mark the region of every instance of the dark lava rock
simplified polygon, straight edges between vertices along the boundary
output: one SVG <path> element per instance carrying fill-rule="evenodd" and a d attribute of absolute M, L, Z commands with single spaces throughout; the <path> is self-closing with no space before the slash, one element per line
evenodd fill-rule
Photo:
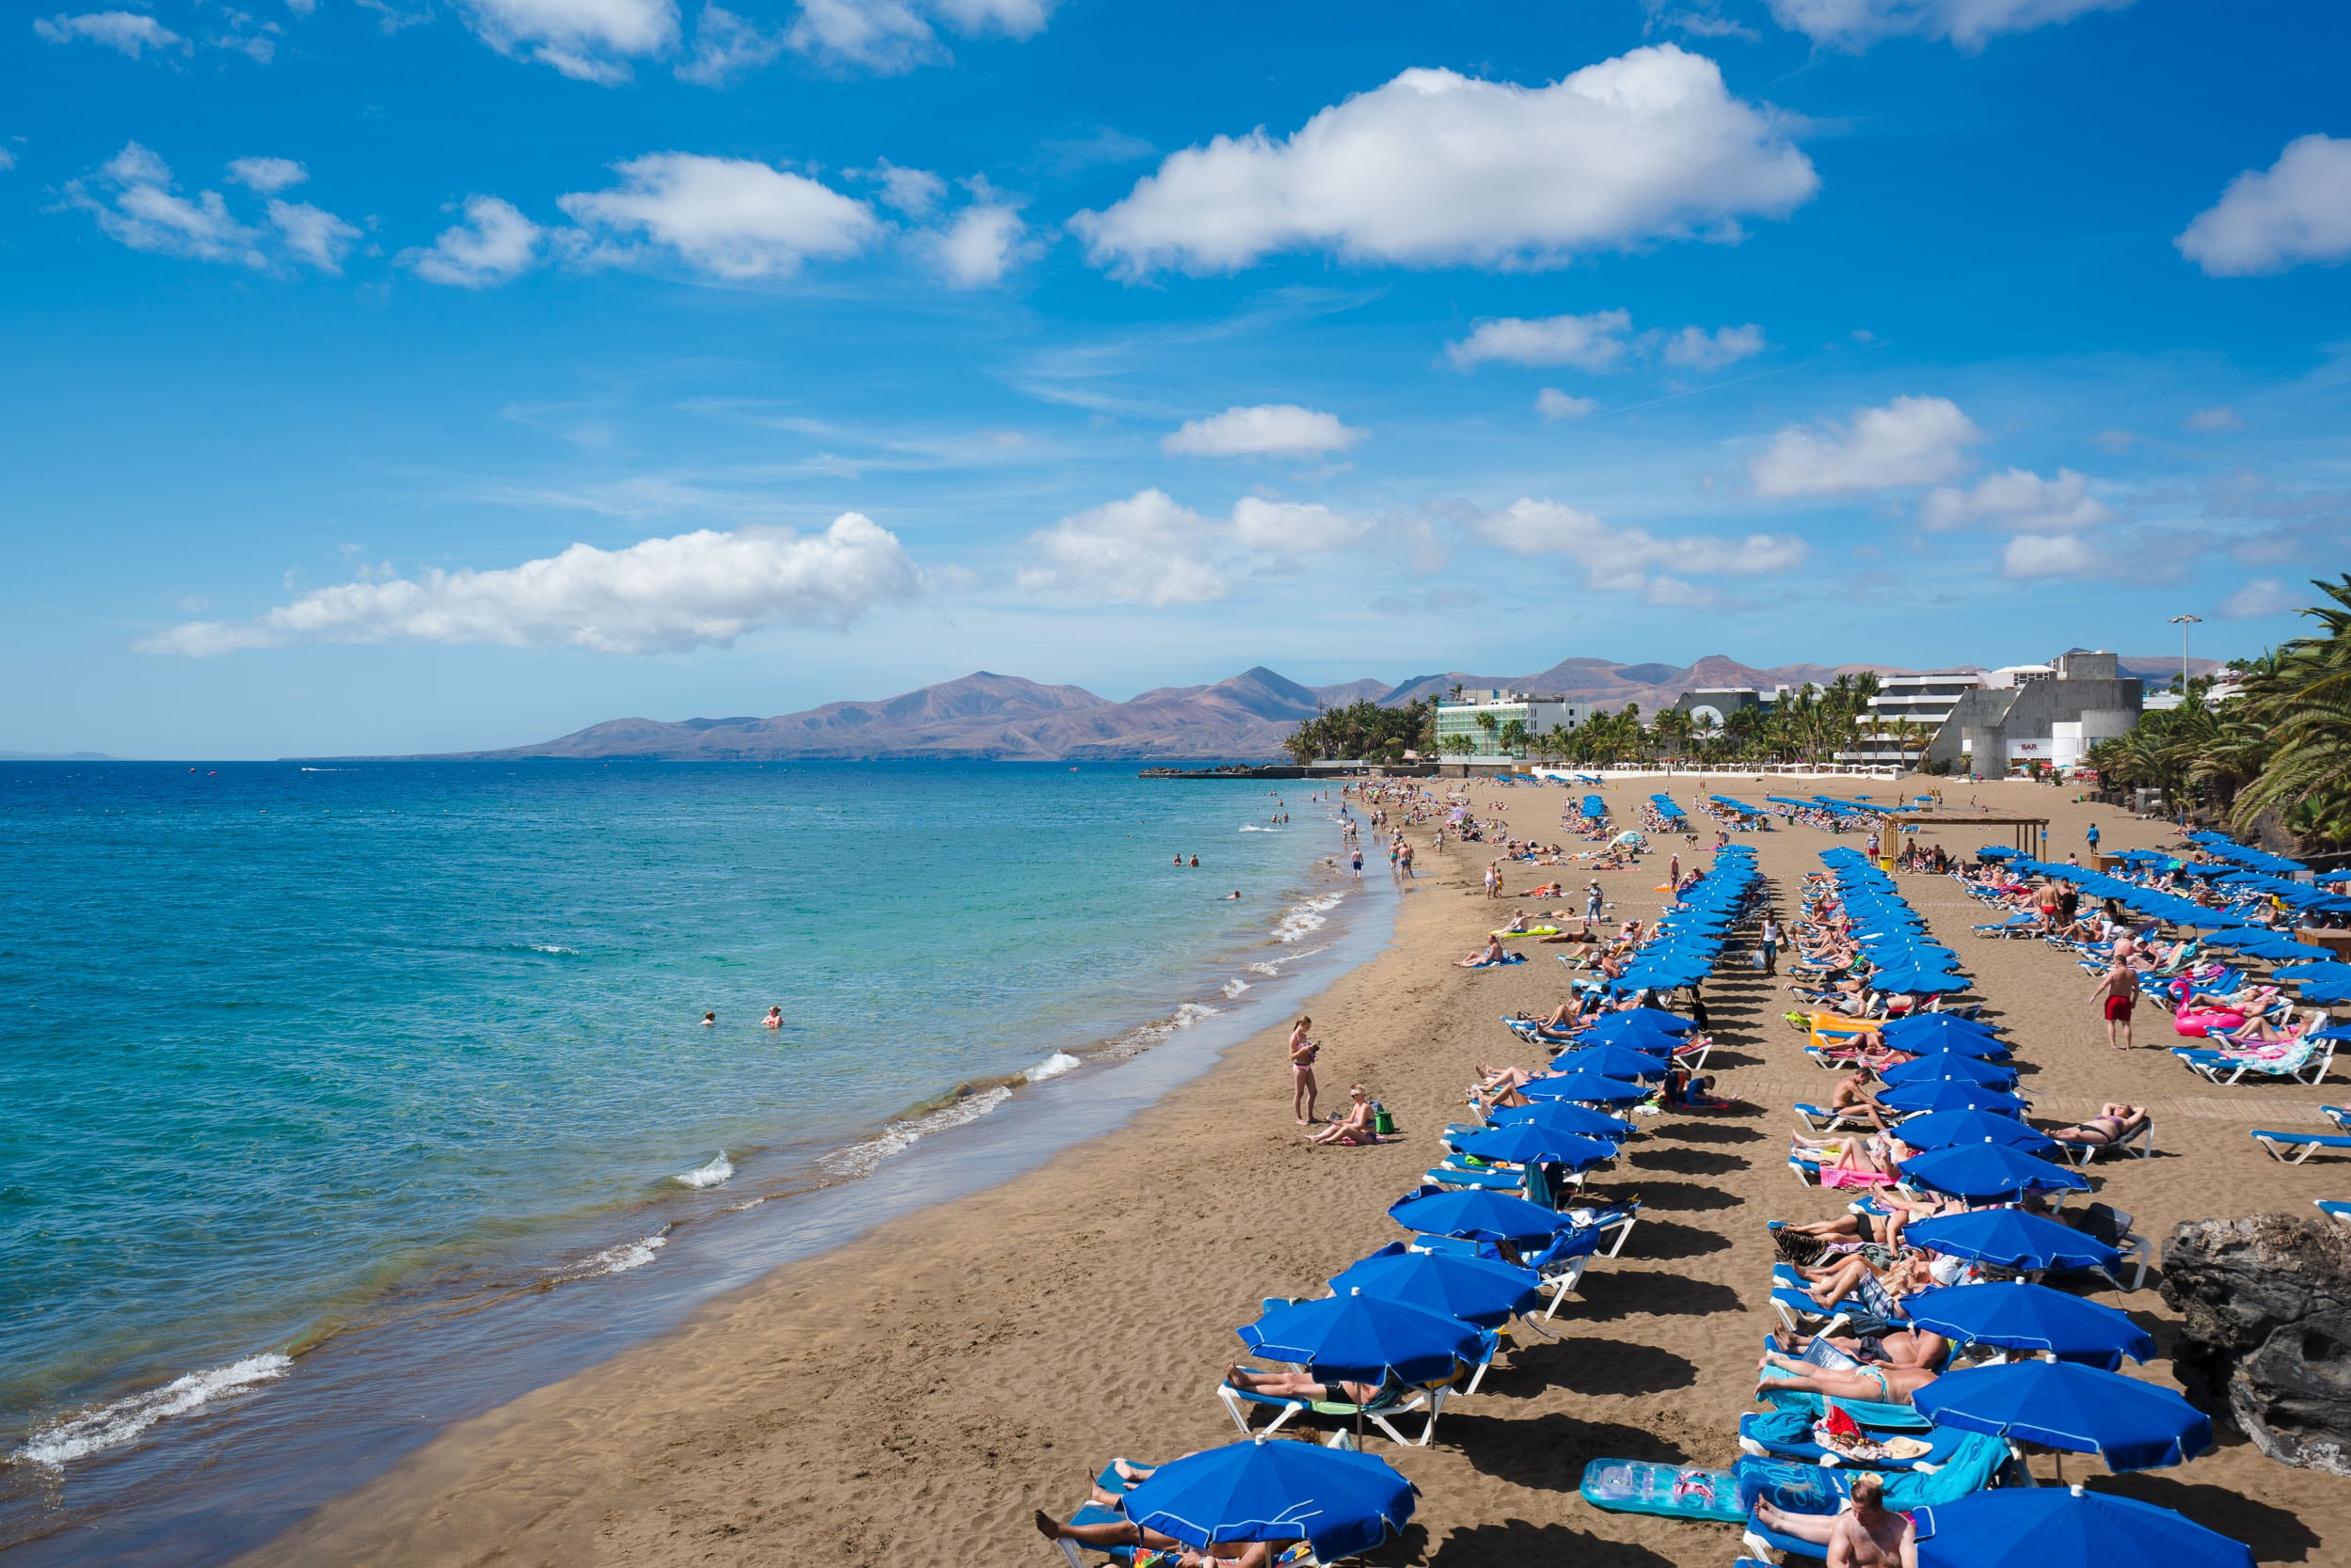
<path fill-rule="evenodd" d="M 2228 1416 L 2269 1456 L 2287 1464 L 2351 1476 L 2351 1229 L 2332 1221 L 2269 1212 L 2237 1219 L 2195 1221 L 2178 1226 L 2164 1246 L 2161 1294 L 2185 1320 L 2174 1368 L 2191 1401 L 2211 1414 Z"/>

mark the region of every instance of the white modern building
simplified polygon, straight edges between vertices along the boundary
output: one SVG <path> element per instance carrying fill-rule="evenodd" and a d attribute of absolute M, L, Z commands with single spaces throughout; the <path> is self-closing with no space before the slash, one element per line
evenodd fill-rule
<path fill-rule="evenodd" d="M 1606 708 L 1600 705 L 1569 702 L 1563 698 L 1496 689 L 1481 693 L 1466 693 L 1459 699 L 1440 698 L 1434 716 L 1438 753 L 1459 755 L 1459 749 L 1446 744 L 1452 737 L 1466 736 L 1473 742 L 1472 756 L 1524 756 L 1525 747 L 1505 752 L 1498 739 L 1502 727 L 1514 722 L 1523 725 L 1529 736 L 1544 735 L 1555 728 L 1572 732 Z"/>
<path fill-rule="evenodd" d="M 1985 688 L 1990 679 L 1983 672 L 1972 668 L 1881 676 L 1879 693 L 1868 702 L 1854 745 L 1835 754 L 1838 762 L 1867 764 L 1901 764 L 1919 754 L 1946 721 L 1966 693 Z M 1905 721 L 1919 727 L 1911 732 L 1914 743 L 1906 749 L 1893 725 Z"/>

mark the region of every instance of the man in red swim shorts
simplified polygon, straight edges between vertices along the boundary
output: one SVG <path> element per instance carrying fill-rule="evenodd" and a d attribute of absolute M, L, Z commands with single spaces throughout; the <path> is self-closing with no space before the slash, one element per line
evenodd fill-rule
<path fill-rule="evenodd" d="M 2139 987 L 2137 974 L 2119 953 L 2092 992 L 2092 1004 L 2102 1004 L 2110 1046 L 2121 1049 L 2132 1049 L 2131 1020 Z"/>

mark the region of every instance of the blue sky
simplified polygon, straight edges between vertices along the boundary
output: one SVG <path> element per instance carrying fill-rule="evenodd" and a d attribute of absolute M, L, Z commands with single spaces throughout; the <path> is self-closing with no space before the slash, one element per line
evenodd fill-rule
<path fill-rule="evenodd" d="M 2102 0 L 1595 0 L 1251 5 L 1050 0 L 86 0 L 0 30 L 0 283 L 8 301 L 0 476 L 1 747 L 194 757 L 518 744 L 620 715 L 765 714 L 993 669 L 1121 695 L 1266 663 L 1304 681 L 1540 668 L 1560 657 L 2007 663 L 2080 644 L 2161 652 L 2193 611 L 2201 654 L 2248 653 L 2291 634 L 2304 579 L 2343 570 L 2351 505 L 2351 104 L 2338 83 L 2351 24 L 2334 5 Z"/>

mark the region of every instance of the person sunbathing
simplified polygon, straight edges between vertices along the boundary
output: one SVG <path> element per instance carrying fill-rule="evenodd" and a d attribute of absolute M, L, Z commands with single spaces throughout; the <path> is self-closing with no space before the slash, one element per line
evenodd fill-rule
<path fill-rule="evenodd" d="M 1758 1396 L 1768 1391 L 1809 1392 L 1832 1398 L 1909 1405 L 1916 1390 L 1934 1381 L 1937 1373 L 1924 1366 L 1867 1365 L 1850 1371 L 1823 1369 L 1779 1353 L 1767 1351 L 1758 1364 L 1758 1372 L 1775 1369 L 1792 1375 L 1786 1377 L 1759 1376 L 1755 1390 Z"/>
<path fill-rule="evenodd" d="M 1890 1213 L 1849 1212 L 1822 1221 L 1783 1223 L 1778 1234 L 1809 1237 L 1825 1243 L 1853 1242 L 1882 1244 L 1890 1248 L 1900 1247 L 1902 1227 L 1917 1220 L 1966 1211 L 1964 1199 L 1933 1196 L 1912 1200 L 1885 1195 L 1874 1200 Z M 1790 1255 L 1790 1261 L 1804 1260 Z"/>
<path fill-rule="evenodd" d="M 1499 936 L 1489 936 L 1488 942 L 1481 952 L 1475 952 L 1454 962 L 1456 967 L 1471 968 L 1500 965 L 1506 961 L 1506 954 Z"/>
<path fill-rule="evenodd" d="M 1885 1130 L 1888 1120 L 1898 1116 L 1878 1100 L 1868 1087 L 1872 1075 L 1870 1071 L 1863 1070 L 1840 1079 L 1832 1090 L 1828 1108 L 1833 1112 L 1859 1111 L 1867 1115 L 1874 1126 L 1882 1132 Z"/>
<path fill-rule="evenodd" d="M 2048 1130 L 2043 1134 L 2054 1141 L 2094 1147 L 2104 1147 L 2123 1141 L 2142 1131 L 2149 1124 L 2150 1115 L 2146 1108 L 2121 1102 L 2105 1102 L 2099 1114 L 2073 1126 Z"/>
<path fill-rule="evenodd" d="M 1529 916 L 1523 911 L 1514 911 L 1510 920 L 1493 935 L 1503 935 L 1523 934 L 1527 931 Z"/>
<path fill-rule="evenodd" d="M 1889 1139 L 1879 1134 L 1866 1138 L 1815 1138 L 1801 1134 L 1791 1135 L 1791 1158 L 1817 1166 L 1822 1187 L 1891 1185 L 1899 1178 L 1899 1161 Z"/>
<path fill-rule="evenodd" d="M 1351 1108 L 1320 1132 L 1308 1135 L 1309 1144 L 1361 1146 L 1380 1142 L 1379 1136 L 1371 1127 L 1372 1110 L 1361 1085 L 1350 1085 Z"/>
<path fill-rule="evenodd" d="M 1799 1275 L 1811 1281 L 1806 1292 L 1824 1309 L 1851 1297 L 1855 1305 L 1880 1318 L 1889 1320 L 1906 1317 L 1899 1302 L 1932 1284 L 1931 1259 L 1919 1251 L 1902 1255 L 1882 1272 L 1872 1267 L 1862 1252 L 1852 1250 L 1817 1266 L 1795 1265 Z"/>
<path fill-rule="evenodd" d="M 1754 1505 L 1757 1521 L 1777 1534 L 1822 1547 L 1829 1568 L 1914 1568 L 1917 1560 L 1914 1531 L 1910 1515 L 1884 1508 L 1882 1480 L 1865 1471 L 1851 1480 L 1850 1508 L 1833 1514 L 1794 1513 L 1778 1508 L 1762 1497 Z"/>
<path fill-rule="evenodd" d="M 1226 1383 L 1240 1391 L 1311 1402 L 1369 1405 L 1376 1401 L 1382 1390 L 1381 1384 L 1322 1379 L 1308 1371 L 1263 1371 L 1234 1364 L 1229 1368 Z"/>
<path fill-rule="evenodd" d="M 1296 1542 L 1213 1543 L 1205 1552 L 1196 1550 L 1167 1535 L 1122 1520 L 1091 1525 L 1063 1524 L 1040 1509 L 1035 1513 L 1035 1522 L 1041 1534 L 1050 1542 L 1068 1541 L 1101 1551 L 1121 1546 L 1141 1546 L 1162 1555 L 1164 1560 L 1188 1568 L 1211 1564 L 1223 1568 L 1271 1568 Z"/>

